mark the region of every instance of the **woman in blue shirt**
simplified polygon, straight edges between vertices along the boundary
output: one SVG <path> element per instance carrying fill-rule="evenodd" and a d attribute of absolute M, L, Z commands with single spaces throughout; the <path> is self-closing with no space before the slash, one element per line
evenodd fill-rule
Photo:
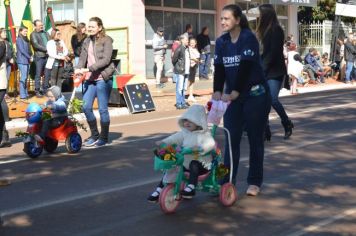
<path fill-rule="evenodd" d="M 240 142 L 244 127 L 247 131 L 250 150 L 250 154 L 249 171 L 247 181 L 249 185 L 247 192 L 248 195 L 255 196 L 259 193 L 263 178 L 263 170 L 264 144 L 263 135 L 271 105 L 271 100 L 264 76 L 259 53 L 259 45 L 255 36 L 249 28 L 247 19 L 239 6 L 232 4 L 224 7 L 222 11 L 221 22 L 222 27 L 226 34 L 224 34 L 216 40 L 215 56 L 214 91 L 212 98 L 215 100 L 232 101 L 224 116 L 224 125 L 230 132 L 231 136 L 233 160 L 233 181 L 235 184 L 240 154 Z M 228 145 L 225 145 L 225 165 L 229 166 L 230 164 Z"/>

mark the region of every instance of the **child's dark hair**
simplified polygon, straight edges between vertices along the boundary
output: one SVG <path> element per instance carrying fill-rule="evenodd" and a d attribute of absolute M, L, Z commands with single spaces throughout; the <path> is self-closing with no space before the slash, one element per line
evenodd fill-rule
<path fill-rule="evenodd" d="M 247 18 L 245 14 L 243 14 L 241 9 L 238 5 L 234 4 L 232 4 L 224 6 L 223 11 L 226 10 L 231 11 L 235 19 L 236 19 L 240 18 L 240 22 L 239 24 L 242 29 L 250 29 L 249 24 Z"/>

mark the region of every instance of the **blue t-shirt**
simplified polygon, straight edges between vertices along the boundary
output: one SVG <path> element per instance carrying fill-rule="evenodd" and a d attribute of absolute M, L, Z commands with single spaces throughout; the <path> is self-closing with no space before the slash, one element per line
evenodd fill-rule
<path fill-rule="evenodd" d="M 229 93 L 236 88 L 236 81 L 242 78 L 237 78 L 237 73 L 240 63 L 245 60 L 252 61 L 253 68 L 251 68 L 251 72 L 249 78 L 244 78 L 242 79 L 247 79 L 246 85 L 241 92 L 246 92 L 250 90 L 252 86 L 263 83 L 265 82 L 259 50 L 259 44 L 254 34 L 250 30 L 246 29 L 242 29 L 239 36 L 238 40 L 235 44 L 231 42 L 231 38 L 229 33 L 224 34 L 217 39 L 216 42 L 214 62 L 215 65 L 221 64 L 224 66 L 225 74 L 226 89 L 225 92 Z"/>

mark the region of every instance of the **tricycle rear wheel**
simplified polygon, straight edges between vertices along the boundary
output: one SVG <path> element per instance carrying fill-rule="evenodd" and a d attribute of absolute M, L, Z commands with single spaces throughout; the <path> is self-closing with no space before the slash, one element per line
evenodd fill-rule
<path fill-rule="evenodd" d="M 45 143 L 44 148 L 48 153 L 52 153 L 57 149 L 58 145 L 58 141 L 53 139 L 49 137 L 45 137 Z"/>

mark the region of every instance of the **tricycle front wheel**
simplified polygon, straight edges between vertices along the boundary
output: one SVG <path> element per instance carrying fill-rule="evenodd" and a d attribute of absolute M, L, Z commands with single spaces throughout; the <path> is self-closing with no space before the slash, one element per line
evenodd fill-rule
<path fill-rule="evenodd" d="M 230 206 L 234 204 L 237 200 L 238 196 L 236 188 L 232 183 L 226 183 L 221 186 L 219 199 L 221 203 L 225 206 Z"/>
<path fill-rule="evenodd" d="M 36 158 L 41 155 L 42 151 L 43 151 L 43 147 L 40 145 L 37 146 L 34 142 L 26 142 L 28 143 L 24 143 L 24 152 L 31 158 Z"/>
<path fill-rule="evenodd" d="M 176 197 L 174 193 L 175 188 L 175 184 L 169 184 L 165 187 L 164 187 L 160 195 L 159 200 L 159 204 L 161 208 L 162 211 L 167 214 L 170 214 L 175 212 L 180 202 Z"/>

